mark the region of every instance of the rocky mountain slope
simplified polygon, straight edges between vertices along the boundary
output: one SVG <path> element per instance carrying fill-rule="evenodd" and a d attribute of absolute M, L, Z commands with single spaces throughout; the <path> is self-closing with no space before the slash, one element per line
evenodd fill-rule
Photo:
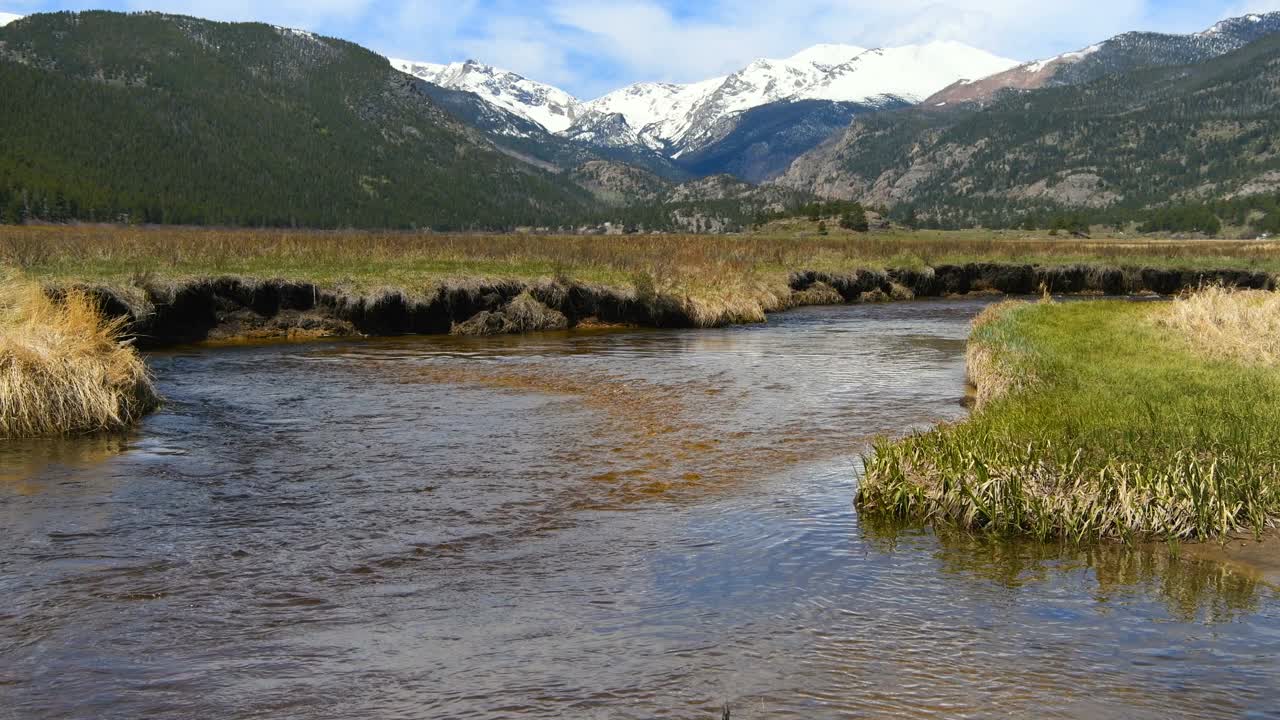
<path fill-rule="evenodd" d="M 1051 87 L 998 96 L 984 106 L 970 105 L 945 110 L 918 108 L 858 118 L 846 132 L 795 162 L 779 184 L 821 195 L 887 205 L 911 205 L 927 216 L 951 215 L 954 220 L 996 221 L 1040 208 L 1071 207 L 1149 207 L 1174 200 L 1228 197 L 1245 190 L 1278 189 L 1274 179 L 1280 163 L 1280 38 L 1273 34 L 1235 51 L 1198 64 L 1144 69 L 1104 76 L 1089 83 Z"/>
<path fill-rule="evenodd" d="M 960 103 L 988 101 L 999 91 L 1010 89 L 1019 90 L 1079 84 L 1092 81 L 1107 75 L 1149 67 L 1194 64 L 1237 50 L 1252 42 L 1280 31 L 1280 12 L 1265 14 L 1252 14 L 1223 21 L 1202 32 L 1183 35 L 1142 32 L 1125 33 L 1081 50 L 1022 65 L 976 80 L 961 80 L 923 101 L 926 106 L 938 107 Z"/>
<path fill-rule="evenodd" d="M 846 128 L 858 116 L 883 110 L 907 107 L 908 102 L 896 100 L 876 106 L 857 103 L 820 100 L 798 100 L 777 102 L 748 110 L 735 117 L 727 134 L 711 143 L 682 154 L 677 162 L 681 168 L 696 176 L 729 174 L 750 182 L 763 182 L 776 178 L 785 172 L 794 160 Z"/>
<path fill-rule="evenodd" d="M 655 175 L 625 163 L 603 161 L 590 161 L 572 170 L 570 175 L 576 183 L 590 191 L 603 202 L 615 205 L 632 205 L 660 201 L 672 190 L 672 184 Z"/>

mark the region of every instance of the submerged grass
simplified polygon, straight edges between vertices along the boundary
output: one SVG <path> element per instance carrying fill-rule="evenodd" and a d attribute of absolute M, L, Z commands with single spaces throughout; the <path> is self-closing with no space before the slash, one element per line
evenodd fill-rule
<path fill-rule="evenodd" d="M 1280 516 L 1280 372 L 1272 365 L 1240 362 L 1275 342 L 1274 295 L 1212 291 L 1171 304 L 1106 301 L 1079 303 L 1005 303 L 991 310 L 975 324 L 969 352 L 971 378 L 979 387 L 979 404 L 972 419 L 895 442 L 880 441 L 867 461 L 857 503 L 863 512 L 990 531 L 1075 540 L 1101 537 L 1186 539 L 1219 537 L 1242 530 L 1262 531 Z"/>
<path fill-rule="evenodd" d="M 39 284 L 11 274 L 0 274 L 0 438 L 20 438 L 72 434 L 121 428 L 132 423 L 159 403 L 147 369 L 135 349 L 117 340 L 121 330 L 120 321 L 107 321 L 91 298 L 74 289 L 57 300 L 48 296 Z"/>

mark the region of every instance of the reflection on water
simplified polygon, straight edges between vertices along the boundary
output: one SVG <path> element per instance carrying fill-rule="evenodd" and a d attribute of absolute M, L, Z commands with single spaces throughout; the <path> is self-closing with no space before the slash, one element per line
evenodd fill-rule
<path fill-rule="evenodd" d="M 44 481 L 58 473 L 57 468 L 73 469 L 91 476 L 94 468 L 125 451 L 128 446 L 128 437 L 117 435 L 101 435 L 92 437 L 36 440 L 9 440 L 0 445 L 0 458 L 4 459 L 0 467 L 0 492 L 10 492 L 24 495 L 51 490 Z"/>
<path fill-rule="evenodd" d="M 944 528 L 929 536 L 939 544 L 935 555 L 942 571 L 979 578 L 1016 591 L 1050 585 L 1062 572 L 1086 572 L 1096 584 L 1091 597 L 1100 609 L 1117 599 L 1138 595 L 1160 600 L 1168 613 L 1182 622 L 1225 623 L 1259 610 L 1269 590 L 1257 575 L 1223 563 L 1184 557 L 1180 547 L 1157 544 L 1129 546 L 1118 543 L 1069 545 L 1031 541 L 1013 541 Z M 863 519 L 862 524 L 869 540 L 887 552 L 896 547 L 900 535 L 923 535 L 923 531 Z"/>
<path fill-rule="evenodd" d="M 868 438 L 962 416 L 963 338 L 980 302 L 961 301 L 799 310 L 764 326 L 708 331 L 601 332 L 490 339 L 425 338 L 186 351 L 154 358 L 168 405 L 131 438 L 4 446 L 0 457 L 0 717 L 104 717 L 709 718 L 727 701 L 735 718 L 981 716 L 1112 717 L 1263 717 L 1277 706 L 1280 604 L 1273 589 L 1222 565 L 1178 558 L 1163 547 L 1062 547 L 881 526 L 852 512 L 853 481 Z"/>

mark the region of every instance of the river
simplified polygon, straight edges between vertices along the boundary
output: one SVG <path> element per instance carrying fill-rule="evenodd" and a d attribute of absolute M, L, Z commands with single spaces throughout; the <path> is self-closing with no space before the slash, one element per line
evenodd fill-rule
<path fill-rule="evenodd" d="M 1207 718 L 1280 717 L 1280 593 L 1244 572 L 1154 548 L 1067 548 L 886 526 L 860 519 L 851 504 L 868 439 L 964 417 L 963 342 L 981 299 L 799 309 L 761 325 L 702 331 L 616 330 L 480 339 L 430 337 L 189 349 L 157 354 L 150 359 L 168 405 L 128 437 L 0 444 L 0 718 L 718 718 L 725 703 L 737 718 L 920 717 Z"/>

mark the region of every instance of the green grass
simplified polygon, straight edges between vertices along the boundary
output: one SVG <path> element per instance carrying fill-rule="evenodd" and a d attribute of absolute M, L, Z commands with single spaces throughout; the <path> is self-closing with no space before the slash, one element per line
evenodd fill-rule
<path fill-rule="evenodd" d="M 1190 338 L 1157 323 L 1168 304 L 1102 301 L 1058 304 L 1013 304 L 996 311 L 975 327 L 970 346 L 971 376 L 989 397 L 969 420 L 897 441 L 880 441 L 867 461 L 857 504 L 863 512 L 996 532 L 1078 540 L 1101 537 L 1210 538 L 1241 530 L 1261 530 L 1280 514 L 1280 374 L 1276 367 L 1210 359 Z"/>

